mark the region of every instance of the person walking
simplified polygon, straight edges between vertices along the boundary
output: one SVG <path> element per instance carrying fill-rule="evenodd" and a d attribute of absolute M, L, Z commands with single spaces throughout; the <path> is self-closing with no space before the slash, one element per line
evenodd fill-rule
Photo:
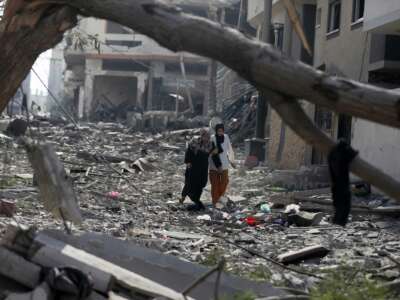
<path fill-rule="evenodd" d="M 224 125 L 222 124 L 217 124 L 215 127 L 215 135 L 213 135 L 211 139 L 212 145 L 212 152 L 209 159 L 210 170 L 209 171 L 209 175 L 211 186 L 211 193 L 213 206 L 215 207 L 219 200 L 224 196 L 228 186 L 229 182 L 229 176 L 228 171 L 230 163 L 234 168 L 234 154 L 232 146 L 229 137 L 225 132 Z"/>
<path fill-rule="evenodd" d="M 185 183 L 180 201 L 181 205 L 188 196 L 195 204 L 188 206 L 188 210 L 197 211 L 205 209 L 204 205 L 200 200 L 204 188 L 207 184 L 208 180 L 208 175 L 209 157 L 212 150 L 209 131 L 205 129 L 201 129 L 200 136 L 192 139 L 188 145 L 185 155 L 185 162 L 186 166 L 185 177 Z"/>

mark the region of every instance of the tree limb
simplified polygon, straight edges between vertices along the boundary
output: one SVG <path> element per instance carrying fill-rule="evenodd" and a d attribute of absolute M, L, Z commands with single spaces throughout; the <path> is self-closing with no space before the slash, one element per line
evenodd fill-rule
<path fill-rule="evenodd" d="M 32 66 L 39 55 L 43 52 L 53 47 L 62 40 L 64 32 L 76 24 L 76 14 L 73 9 L 66 7 L 58 9 L 51 15 L 46 17 L 34 28 L 24 27 L 15 32 L 6 30 L 7 24 L 6 20 L 0 22 L 0 47 L 1 51 L 0 60 L 0 111 L 3 111 L 9 101 L 15 94 L 21 83 L 29 73 Z"/>
<path fill-rule="evenodd" d="M 386 125 L 400 128 L 400 94 L 347 79 L 331 77 L 304 64 L 285 57 L 271 46 L 249 38 L 235 30 L 206 19 L 185 14 L 173 7 L 168 6 L 157 0 L 68 0 L 49 0 L 54 4 L 74 6 L 82 15 L 108 19 L 119 23 L 154 39 L 163 46 L 174 51 L 187 51 L 217 60 L 225 64 L 260 89 L 266 88 L 296 99 L 303 99 L 332 110 Z M 27 71 L 39 53 L 55 45 L 61 38 L 61 32 L 57 30 L 61 20 L 56 18 L 53 22 L 49 20 L 40 22 L 38 27 L 33 30 L 20 30 L 11 36 L 0 29 L 0 45 L 5 45 L 0 60 L 0 86 L 5 87 L 0 93 L 0 108 L 4 108 L 6 102 L 15 92 Z M 18 68 L 18 72 L 12 71 L 14 68 Z"/>
<path fill-rule="evenodd" d="M 294 99 L 303 99 L 332 110 L 386 125 L 400 128 L 400 94 L 350 80 L 331 77 L 304 64 L 285 57 L 269 45 L 247 38 L 237 31 L 203 18 L 187 15 L 172 7 L 166 5 L 157 0 L 49 0 L 54 4 L 74 6 L 82 15 L 112 20 L 154 39 L 161 45 L 174 51 L 187 51 L 217 60 L 234 70 L 262 91 L 266 90 L 273 91 L 271 104 L 279 112 L 286 123 L 306 141 L 327 154 L 335 143 L 317 129 Z M 4 109 L 8 101 L 15 93 L 19 85 L 28 73 L 35 60 L 40 53 L 52 47 L 61 40 L 63 32 L 76 22 L 74 14 L 70 9 L 64 8 L 40 21 L 34 29 L 25 28 L 9 34 L 5 30 L 5 22 L 0 22 L 0 47 L 3 51 L 0 60 L 0 109 Z M 351 171 L 361 177 L 396 199 L 400 200 L 399 184 L 394 180 L 358 157 L 351 164 Z"/>
<path fill-rule="evenodd" d="M 293 99 L 289 99 L 274 92 L 268 91 L 264 91 L 268 96 L 271 105 L 290 128 L 304 140 L 327 155 L 335 145 L 335 142 L 319 129 L 314 124 L 304 111 L 299 102 Z M 351 172 L 370 183 L 398 201 L 400 201 L 400 183 L 370 164 L 359 156 L 357 156 L 350 165 Z"/>
<path fill-rule="evenodd" d="M 161 45 L 173 51 L 186 51 L 218 60 L 237 72 L 244 78 L 260 89 L 267 88 L 293 98 L 306 100 L 337 112 L 346 114 L 394 127 L 400 127 L 400 94 L 347 79 L 331 77 L 307 65 L 284 56 L 271 46 L 247 37 L 235 30 L 203 18 L 197 17 L 182 13 L 175 8 L 166 5 L 157 0 L 71 0 L 67 3 L 80 10 L 81 14 L 112 20 L 154 39 Z M 52 2 L 65 3 L 65 0 L 52 0 Z"/>

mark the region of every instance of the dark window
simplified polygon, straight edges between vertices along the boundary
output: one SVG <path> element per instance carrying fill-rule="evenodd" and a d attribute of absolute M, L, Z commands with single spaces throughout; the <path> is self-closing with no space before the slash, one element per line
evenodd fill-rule
<path fill-rule="evenodd" d="M 104 59 L 102 63 L 102 68 L 103 70 L 114 71 L 128 71 L 139 72 L 148 71 L 148 66 L 144 63 L 137 62 L 133 60 L 125 59 L 118 60 L 116 59 Z"/>
<path fill-rule="evenodd" d="M 313 51 L 314 47 L 316 24 L 315 24 L 317 9 L 316 10 L 316 5 L 308 4 L 304 4 L 303 7 L 303 11 L 302 22 L 303 24 L 304 32 L 311 48 L 311 51 Z M 311 55 L 306 51 L 304 47 L 302 47 L 300 60 L 305 63 L 312 65 L 314 60 L 312 53 Z"/>
<path fill-rule="evenodd" d="M 332 112 L 321 107 L 317 106 L 316 105 L 315 116 L 315 122 L 317 126 L 317 127 L 325 131 L 329 131 L 332 130 L 332 119 L 333 115 Z"/>
<path fill-rule="evenodd" d="M 106 26 L 106 33 L 111 34 L 129 34 L 132 32 L 128 29 L 127 29 L 120 25 L 116 23 L 109 21 L 107 21 Z"/>
<path fill-rule="evenodd" d="M 353 117 L 341 114 L 339 115 L 338 128 L 338 139 L 343 139 L 348 143 L 350 144 L 351 142 L 352 119 L 352 118 Z"/>
<path fill-rule="evenodd" d="M 363 19 L 364 15 L 365 4 L 365 0 L 353 0 L 353 7 L 352 18 L 352 22 L 355 22 L 359 20 Z"/>
<path fill-rule="evenodd" d="M 329 33 L 340 29 L 341 13 L 341 1 L 339 0 L 331 0 L 329 4 L 328 21 L 327 32 Z"/>

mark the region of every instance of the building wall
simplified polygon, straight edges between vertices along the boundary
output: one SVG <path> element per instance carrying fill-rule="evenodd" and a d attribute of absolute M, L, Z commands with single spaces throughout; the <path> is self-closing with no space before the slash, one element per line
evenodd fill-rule
<path fill-rule="evenodd" d="M 363 23 L 352 23 L 352 15 L 353 1 L 342 1 L 340 32 L 332 35 L 327 34 L 328 1 L 322 0 L 318 0 L 318 6 L 322 11 L 321 20 L 321 26 L 317 29 L 315 55 L 315 67 L 326 66 L 326 71 L 332 75 L 351 78 L 357 80 L 367 82 L 370 57 L 370 49 L 377 45 L 371 45 L 372 33 L 363 30 Z M 394 158 L 399 155 L 400 145 L 400 130 L 380 125 L 361 119 L 353 118 L 352 123 L 351 142 L 353 147 L 359 151 L 361 157 L 387 173 L 400 179 L 400 160 Z M 399 6 L 400 1 L 385 1 L 384 5 L 379 1 L 366 1 L 366 18 L 371 18 L 370 14 L 374 15 L 382 13 L 382 9 L 387 10 L 394 9 L 393 4 Z M 335 124 L 334 128 L 337 129 L 338 118 L 333 119 Z M 332 133 L 335 139 L 337 135 L 337 130 Z M 376 42 L 380 39 L 374 39 Z"/>
<path fill-rule="evenodd" d="M 368 67 L 369 43 L 370 37 L 363 31 L 362 24 L 363 23 L 352 25 L 352 16 L 353 0 L 343 0 L 341 10 L 341 23 L 339 33 L 327 34 L 328 12 L 329 1 L 323 0 L 319 0 L 317 9 L 321 9 L 321 25 L 316 30 L 314 65 L 317 68 L 323 65 L 326 65 L 326 70 L 329 74 L 363 81 L 367 81 L 368 77 L 367 71 Z"/>
<path fill-rule="evenodd" d="M 282 120 L 276 112 L 272 110 L 269 120 L 270 126 L 270 131 L 268 150 L 268 162 L 272 167 L 280 169 L 297 169 L 304 165 L 309 165 L 311 161 L 310 155 L 311 149 L 306 142 L 290 129 Z M 279 23 L 284 24 L 283 45 L 283 52 L 294 59 L 300 60 L 302 55 L 302 45 L 300 40 L 297 35 L 293 30 L 291 23 L 287 15 L 286 10 L 282 4 L 275 1 L 272 14 L 273 23 Z M 312 4 L 316 1 L 295 1 L 296 8 L 302 19 L 303 9 L 303 5 L 308 4 Z M 303 107 L 308 113 L 313 110 L 313 106 L 307 103 L 302 103 Z"/>
<path fill-rule="evenodd" d="M 94 18 L 86 18 L 81 21 L 76 29 L 71 32 L 76 32 L 75 38 L 79 37 L 87 40 L 88 42 L 85 46 L 84 52 L 95 54 L 98 52 L 89 36 L 94 36 L 101 42 L 100 47 L 101 53 L 116 53 L 129 55 L 130 53 L 138 56 L 142 55 L 165 56 L 177 57 L 179 54 L 173 52 L 161 46 L 152 39 L 144 35 L 135 33 L 129 29 L 127 30 L 132 33 L 124 34 L 107 33 L 106 30 L 108 21 Z M 115 45 L 105 45 L 107 40 L 130 41 L 140 41 L 141 45 L 134 47 Z M 184 52 L 186 57 L 199 57 L 193 54 Z"/>
<path fill-rule="evenodd" d="M 270 121 L 271 119 L 270 141 L 269 146 L 268 161 L 273 168 L 284 169 L 297 169 L 304 165 L 307 165 L 307 144 L 301 138 L 282 122 L 282 120 L 276 112 L 272 109 Z"/>
<path fill-rule="evenodd" d="M 360 151 L 360 156 L 364 159 L 398 180 L 400 180 L 400 161 L 399 157 L 400 151 L 400 130 L 398 129 L 388 127 L 360 119 L 358 119 L 353 123 L 354 129 L 354 133 L 352 142 L 352 146 L 356 149 Z"/>
<path fill-rule="evenodd" d="M 54 95 L 59 100 L 63 98 L 63 87 L 64 83 L 63 80 L 63 76 L 65 68 L 65 63 L 63 54 L 64 52 L 65 43 L 62 42 L 54 48 L 52 50 L 52 54 L 50 59 L 49 78 L 48 85 L 50 90 Z M 48 103 L 53 103 L 53 100 L 49 94 L 47 98 Z"/>
<path fill-rule="evenodd" d="M 365 5 L 364 30 L 372 30 L 380 32 L 390 33 L 399 32 L 400 18 L 400 1 L 396 0 L 386 0 L 382 1 L 372 0 L 366 0 Z"/>

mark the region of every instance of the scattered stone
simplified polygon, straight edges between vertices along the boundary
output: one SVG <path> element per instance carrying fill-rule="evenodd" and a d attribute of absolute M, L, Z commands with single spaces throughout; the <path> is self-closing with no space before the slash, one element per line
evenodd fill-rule
<path fill-rule="evenodd" d="M 299 212 L 295 214 L 291 214 L 288 216 L 288 220 L 290 224 L 295 224 L 296 226 L 303 227 L 315 226 L 319 225 L 323 218 L 324 217 L 324 213 L 320 212 L 321 213 L 312 213 L 300 211 Z"/>

